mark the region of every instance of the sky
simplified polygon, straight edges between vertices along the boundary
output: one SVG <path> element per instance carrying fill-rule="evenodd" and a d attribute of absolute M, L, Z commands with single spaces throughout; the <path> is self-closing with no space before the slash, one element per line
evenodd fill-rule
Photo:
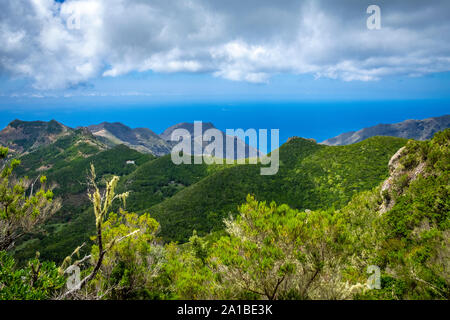
<path fill-rule="evenodd" d="M 218 128 L 279 128 L 282 141 L 293 135 L 315 138 L 320 141 L 343 132 L 381 123 L 392 123 L 412 118 L 426 118 L 450 113 L 450 3 L 446 0 L 343 0 L 339 1 L 329 0 L 193 0 L 187 1 L 165 0 L 71 0 L 65 1 L 43 0 L 0 0 L 0 128 L 17 118 L 25 120 L 57 120 L 73 127 L 106 121 L 120 121 L 132 127 L 148 127 L 158 133 L 177 122 L 200 120 L 213 122 Z M 371 4 L 380 7 L 380 29 L 368 28 L 367 21 L 375 13 L 366 11 Z"/>

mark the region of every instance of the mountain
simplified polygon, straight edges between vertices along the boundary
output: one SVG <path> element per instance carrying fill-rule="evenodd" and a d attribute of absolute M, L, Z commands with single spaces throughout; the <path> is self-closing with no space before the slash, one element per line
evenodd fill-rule
<path fill-rule="evenodd" d="M 348 275 L 354 277 L 366 276 L 366 266 L 373 264 L 380 266 L 383 287 L 379 290 L 367 290 L 361 298 L 406 299 L 448 297 L 448 275 L 449 207 L 449 151 L 450 129 L 437 133 L 432 140 L 418 141 L 386 136 L 371 137 L 360 142 L 343 146 L 327 146 L 310 139 L 292 137 L 279 148 L 280 166 L 278 174 L 271 176 L 261 176 L 260 171 L 261 165 L 218 164 L 174 165 L 169 154 L 159 157 L 137 151 L 118 141 L 135 141 L 136 136 L 153 138 L 155 134 L 147 129 L 131 129 L 120 124 L 101 124 L 103 127 L 71 129 L 55 122 L 48 127 L 50 123 L 37 122 L 32 124 L 20 122 L 9 126 L 22 134 L 33 144 L 21 144 L 9 136 L 23 151 L 18 157 L 22 162 L 15 172 L 18 177 L 27 176 L 33 179 L 38 175 L 46 174 L 49 185 L 55 185 L 54 194 L 63 200 L 63 207 L 43 227 L 44 231 L 25 235 L 11 253 L 23 265 L 39 251 L 41 259 L 54 261 L 59 264 L 81 244 L 87 243 L 80 251 L 80 258 L 90 253 L 95 227 L 95 219 L 92 207 L 86 195 L 86 175 L 91 163 L 96 167 L 99 188 L 104 191 L 105 183 L 114 175 L 120 176 L 117 192 L 130 191 L 126 208 L 127 212 L 148 213 L 161 224 L 158 241 L 177 241 L 182 244 L 176 248 L 191 250 L 190 244 L 183 244 L 191 237 L 194 230 L 212 247 L 217 239 L 224 234 L 224 219 L 239 214 L 238 208 L 250 193 L 259 200 L 297 209 L 308 215 L 318 210 L 345 222 L 348 233 L 355 241 L 348 249 L 354 252 L 363 252 L 362 259 Z M 184 123 L 175 126 L 191 131 L 193 125 Z M 106 137 L 92 133 L 103 131 L 111 135 Z M 30 127 L 34 129 L 40 140 L 29 133 Z M 53 133 L 52 126 L 62 129 Z"/>
<path fill-rule="evenodd" d="M 202 145 L 202 152 L 197 154 L 210 154 L 203 149 L 210 143 L 194 141 L 194 123 L 182 123 L 172 126 L 167 129 L 160 135 L 147 128 L 137 128 L 133 129 L 119 122 L 112 123 L 104 122 L 99 124 L 86 127 L 86 130 L 90 131 L 97 140 L 103 144 L 107 148 L 111 148 L 118 145 L 123 144 L 137 151 L 158 156 L 163 156 L 169 154 L 176 143 L 170 140 L 172 132 L 177 129 L 185 129 L 191 135 L 192 153 L 197 149 L 193 146 L 199 143 Z M 79 127 L 75 129 L 70 128 L 54 120 L 48 122 L 40 121 L 29 121 L 14 120 L 7 127 L 0 131 L 0 145 L 8 147 L 11 154 L 21 155 L 38 149 L 39 147 L 48 145 L 56 141 L 62 137 L 71 135 L 75 130 L 85 128 Z M 245 151 L 244 155 L 245 159 L 254 154 L 260 154 L 258 150 L 250 146 L 243 141 L 236 137 L 227 136 L 225 133 L 220 131 L 223 137 L 223 141 L 224 154 L 226 150 L 227 142 L 233 141 L 234 145 L 234 151 L 240 148 Z M 202 133 L 209 129 L 216 129 L 212 123 L 203 123 L 203 128 Z M 238 159 L 237 151 L 229 158 Z M 216 155 L 221 158 L 225 158 L 226 154 Z"/>
<path fill-rule="evenodd" d="M 75 131 L 72 136 L 64 137 L 52 144 L 21 157 L 20 175 L 34 176 L 43 173 L 47 175 L 49 183 L 56 183 L 55 195 L 63 199 L 63 208 L 46 226 L 47 236 L 28 235 L 15 252 L 15 256 L 22 261 L 32 256 L 37 249 L 47 259 L 59 261 L 70 253 L 73 248 L 88 240 L 93 231 L 92 213 L 85 194 L 85 176 L 91 162 L 95 165 L 101 185 L 113 174 L 121 176 L 117 192 L 130 191 L 130 196 L 127 202 L 127 210 L 131 212 L 150 212 L 161 224 L 161 235 L 164 240 L 185 242 L 196 229 L 202 236 L 210 232 L 223 230 L 223 218 L 236 214 L 238 205 L 245 201 L 247 194 L 253 194 L 261 200 L 282 202 L 299 209 L 312 209 L 344 206 L 357 192 L 372 188 L 386 178 L 388 159 L 406 143 L 404 139 L 388 137 L 376 137 L 351 146 L 329 147 L 318 144 L 309 139 L 292 138 L 280 148 L 280 169 L 278 174 L 273 176 L 260 176 L 260 165 L 174 165 L 169 155 L 157 158 L 141 154 L 122 145 L 109 149 L 86 129 Z M 127 164 L 128 159 L 134 161 L 132 165 Z"/>
<path fill-rule="evenodd" d="M 163 139 L 167 141 L 171 141 L 171 135 L 175 130 L 180 129 L 184 129 L 188 131 L 193 137 L 194 133 L 194 123 L 190 123 L 184 122 L 183 123 L 179 123 L 172 126 L 166 129 L 160 136 Z M 209 129 L 215 129 L 214 125 L 210 122 L 205 122 L 203 123 L 202 124 L 202 133 Z"/>
<path fill-rule="evenodd" d="M 353 145 L 331 147 L 318 144 L 311 140 L 299 138 L 292 139 L 280 147 L 280 166 L 278 174 L 271 176 L 260 176 L 260 165 L 232 165 L 212 172 L 192 185 L 183 188 L 172 196 L 157 204 L 142 210 L 144 203 L 152 204 L 143 194 L 138 201 L 130 201 L 128 209 L 149 212 L 161 225 L 161 236 L 168 241 L 186 241 L 195 229 L 201 236 L 213 231 L 223 230 L 223 219 L 236 214 L 238 205 L 244 202 L 248 194 L 254 194 L 258 200 L 288 204 L 292 208 L 304 210 L 344 206 L 356 193 L 373 188 L 388 176 L 388 161 L 396 151 L 406 143 L 405 139 L 390 137 L 374 137 Z"/>
<path fill-rule="evenodd" d="M 105 143 L 110 146 L 115 146 L 120 144 L 124 144 L 132 149 L 136 150 L 143 153 L 149 153 L 158 156 L 164 155 L 170 153 L 171 148 L 171 144 L 166 141 L 149 129 L 145 128 L 140 128 L 132 129 L 118 122 L 112 123 L 104 122 L 100 124 L 87 127 L 92 133 L 92 134 Z"/>
<path fill-rule="evenodd" d="M 439 117 L 431 118 L 423 120 L 407 120 L 399 123 L 391 124 L 381 124 L 371 127 L 362 129 L 358 131 L 351 131 L 323 141 L 322 144 L 332 146 L 353 144 L 374 136 L 390 136 L 418 140 L 424 140 L 431 139 L 435 133 L 441 131 L 450 127 L 450 115 L 447 115 Z"/>
<path fill-rule="evenodd" d="M 72 166 L 79 161 L 86 158 L 108 149 L 108 146 L 98 140 L 85 128 L 75 130 L 71 130 L 68 134 L 61 137 L 54 142 L 40 147 L 19 157 L 21 161 L 21 165 L 17 168 L 16 172 L 19 176 L 24 175 L 31 177 L 42 173 L 47 174 L 51 171 L 70 166 Z"/>
<path fill-rule="evenodd" d="M 9 148 L 11 153 L 16 154 L 21 154 L 29 152 L 43 146 L 53 143 L 59 138 L 70 134 L 74 131 L 72 129 L 54 120 L 48 122 L 40 121 L 32 121 L 30 122 L 18 120 L 14 120 L 6 127 L 0 131 L 0 145 L 4 146 Z"/>
<path fill-rule="evenodd" d="M 177 143 L 171 140 L 172 133 L 178 129 L 184 129 L 189 133 L 191 140 L 191 155 L 209 155 L 224 159 L 230 159 L 247 158 L 263 154 L 255 148 L 250 146 L 238 137 L 228 135 L 224 132 L 218 129 L 210 122 L 201 123 L 202 127 L 202 137 L 208 129 L 215 129 L 222 135 L 223 153 L 221 154 L 213 154 L 204 149 L 212 142 L 199 141 L 203 138 L 194 136 L 194 123 L 180 123 L 166 129 L 166 130 L 159 136 L 173 145 Z M 234 145 L 234 153 L 230 155 L 226 153 L 227 147 L 231 140 Z M 238 155 L 237 150 L 244 150 L 243 157 Z M 195 146 L 199 147 L 200 152 L 196 152 Z"/>
<path fill-rule="evenodd" d="M 53 144 L 43 147 L 20 158 L 22 164 L 17 169 L 17 175 L 22 176 L 26 175 L 32 178 L 41 174 L 46 174 L 49 185 L 55 185 L 54 194 L 62 199 L 62 207 L 59 212 L 48 221 L 44 227 L 46 234 L 45 238 L 41 234 L 25 236 L 17 248 L 14 256 L 21 261 L 34 256 L 35 252 L 39 251 L 44 259 L 60 261 L 83 242 L 90 243 L 89 237 L 93 231 L 94 224 L 91 209 L 91 205 L 86 193 L 86 179 L 91 163 L 95 166 L 99 187 L 104 188 L 106 180 L 113 175 L 122 176 L 129 175 L 146 162 L 151 161 L 156 158 L 150 154 L 143 154 L 124 145 L 119 145 L 112 148 L 108 148 L 100 142 L 86 129 L 75 130 L 73 135 L 61 138 Z"/>
<path fill-rule="evenodd" d="M 353 236 L 361 240 L 351 249 L 369 252 L 373 250 L 374 256 L 369 261 L 375 261 L 381 270 L 382 288 L 378 290 L 368 290 L 358 298 L 363 299 L 398 300 L 414 300 L 449 299 L 450 295 L 450 249 L 450 189 L 450 128 L 435 134 L 432 140 L 422 141 L 410 140 L 389 161 L 389 177 L 373 189 L 356 195 L 349 204 L 342 209 L 343 218 L 359 229 Z"/>
<path fill-rule="evenodd" d="M 127 208 L 134 211 L 142 210 L 173 196 L 178 192 L 201 180 L 213 172 L 213 170 L 216 166 L 210 166 L 204 163 L 194 165 L 184 164 L 176 165 L 172 162 L 170 154 L 145 163 L 140 166 L 132 173 L 124 177 L 119 181 L 118 188 L 118 192 L 130 192 L 128 200 L 129 205 Z"/>
<path fill-rule="evenodd" d="M 286 204 L 297 209 L 343 208 L 357 193 L 377 187 L 388 175 L 388 160 L 406 143 L 406 139 L 391 137 L 373 137 L 352 145 L 342 146 L 326 146 L 309 139 L 294 137 L 280 147 L 280 170 L 276 176 L 263 176 L 259 173 L 262 165 L 214 164 L 174 165 L 169 154 L 156 158 L 148 152 L 144 154 L 132 149 L 131 145 L 136 146 L 144 139 L 156 138 L 163 141 L 178 127 L 193 133 L 193 123 L 182 123 L 169 128 L 160 136 L 147 129 L 131 129 L 119 123 L 103 123 L 96 126 L 74 130 L 66 127 L 67 132 L 52 143 L 42 145 L 21 156 L 21 165 L 17 170 L 17 175 L 33 177 L 45 173 L 49 182 L 56 184 L 55 195 L 63 199 L 63 208 L 46 227 L 49 236 L 30 235 L 15 253 L 22 258 L 30 257 L 35 250 L 39 250 L 48 259 L 57 260 L 69 254 L 70 249 L 89 239 L 91 230 L 85 227 L 91 224 L 92 215 L 86 196 L 85 176 L 91 162 L 96 166 L 100 187 L 112 174 L 121 176 L 117 192 L 130 191 L 130 196 L 127 202 L 127 210 L 131 212 L 148 212 L 161 223 L 161 235 L 164 240 L 185 242 L 196 229 L 201 236 L 213 231 L 223 230 L 223 218 L 237 214 L 237 206 L 245 201 L 247 194 L 253 194 L 259 200 Z M 214 127 L 210 122 L 203 125 L 203 131 Z"/>

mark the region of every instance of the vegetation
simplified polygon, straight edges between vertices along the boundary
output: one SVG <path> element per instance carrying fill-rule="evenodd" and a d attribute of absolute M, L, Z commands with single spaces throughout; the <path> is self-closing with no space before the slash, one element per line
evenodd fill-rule
<path fill-rule="evenodd" d="M 2 131 L 0 134 L 0 145 L 9 148 L 11 153 L 17 156 L 23 153 L 36 150 L 40 147 L 50 144 L 59 138 L 68 135 L 72 132 L 72 129 L 68 128 L 54 120 L 48 122 L 38 121 L 27 122 L 18 120 L 14 120 L 8 125 L 7 130 Z"/>
<path fill-rule="evenodd" d="M 216 171 L 164 201 L 147 209 L 161 223 L 161 235 L 168 241 L 186 242 L 195 229 L 199 235 L 205 236 L 210 232 L 224 229 L 223 219 L 231 214 L 236 216 L 238 206 L 245 201 L 248 194 L 252 194 L 258 199 L 270 202 L 275 199 L 280 203 L 284 203 L 296 209 L 303 210 L 323 209 L 332 207 L 339 208 L 348 203 L 353 196 L 359 192 L 372 189 L 388 176 L 388 169 L 386 165 L 393 154 L 407 142 L 403 139 L 388 137 L 374 137 L 355 145 L 336 147 L 326 147 L 305 139 L 295 139 L 283 145 L 280 150 L 280 169 L 276 176 L 260 176 L 260 165 L 237 165 Z"/>
<path fill-rule="evenodd" d="M 302 212 L 290 208 L 286 205 L 277 206 L 273 201 L 269 206 L 265 202 L 259 203 L 253 197 L 249 196 L 246 203 L 239 208 L 240 215 L 236 219 L 226 221 L 228 237 L 222 237 L 217 243 L 213 254 L 216 258 L 214 263 L 226 286 L 232 288 L 233 298 L 249 297 L 271 299 L 342 299 L 348 297 L 354 288 L 347 285 L 342 274 L 348 262 L 345 252 L 345 246 L 350 244 L 345 228 L 345 222 L 339 215 L 324 211 L 314 211 Z"/>
<path fill-rule="evenodd" d="M 45 262 L 41 263 L 38 258 L 38 253 L 35 259 L 29 261 L 27 267 L 21 269 L 16 266 L 13 258 L 4 251 L 0 251 L 0 300 L 38 300 L 55 298 L 56 295 L 65 283 L 64 277 L 60 275 L 54 262 Z"/>
<path fill-rule="evenodd" d="M 203 166 L 172 166 L 168 158 L 148 159 L 129 172 L 114 166 L 114 149 L 99 152 L 84 160 L 111 159 L 112 168 L 123 174 L 122 179 L 106 169 L 109 161 L 99 161 L 100 171 L 90 164 L 90 177 L 86 186 L 92 206 L 76 218 L 89 217 L 79 227 L 89 227 L 90 243 L 66 244 L 71 252 L 58 269 L 54 263 L 41 262 L 36 258 L 17 266 L 12 256 L 21 251 L 0 252 L 0 299 L 334 299 L 450 299 L 449 245 L 450 199 L 449 195 L 450 133 L 449 129 L 435 135 L 432 140 L 422 142 L 386 137 L 375 137 L 354 145 L 339 147 L 326 147 L 304 139 L 293 139 L 280 149 L 280 173 L 274 176 L 259 176 L 259 165 Z M 64 273 L 71 265 L 83 268 L 78 286 L 66 288 Z M 379 268 L 381 273 L 381 288 L 373 289 L 368 287 L 370 265 Z M 172 181 L 181 186 L 168 192 Z M 122 199 L 121 205 L 113 205 L 114 199 Z M 10 190 L 19 182 L 9 182 Z M 65 235 L 63 226 L 56 234 Z M 62 168 L 48 173 L 56 174 Z"/>
<path fill-rule="evenodd" d="M 75 159 L 59 157 L 46 172 L 49 181 L 58 183 L 54 193 L 64 199 L 63 208 L 44 226 L 48 236 L 28 234 L 16 249 L 16 258 L 22 263 L 34 256 L 34 252 L 40 250 L 42 258 L 60 262 L 80 243 L 88 243 L 81 251 L 87 253 L 91 243 L 89 236 L 94 233 L 92 213 L 85 191 L 84 177 L 93 162 L 99 177 L 99 186 L 104 187 L 105 181 L 113 175 L 122 176 L 118 185 L 119 192 L 129 191 L 128 210 L 141 213 L 148 212 L 161 224 L 161 236 L 166 241 L 186 242 L 195 229 L 201 237 L 224 229 L 223 219 L 236 214 L 238 206 L 245 201 L 247 194 L 251 193 L 261 200 L 270 201 L 274 199 L 299 210 L 338 207 L 346 204 L 356 192 L 373 188 L 387 176 L 387 161 L 406 141 L 402 139 L 377 136 L 354 146 L 336 147 L 326 147 L 304 139 L 294 139 L 282 146 L 280 152 L 280 172 L 274 176 L 260 176 L 260 165 L 173 165 L 170 155 L 155 159 L 149 155 L 143 155 L 122 145 L 105 151 L 98 149 L 94 155 Z M 40 153 L 34 152 L 25 156 L 22 160 L 27 167 L 35 167 L 29 163 L 39 163 Z M 43 147 L 40 152 L 59 153 L 55 148 L 62 147 L 59 143 L 68 143 L 69 138 L 65 137 L 56 145 Z M 93 138 L 89 133 L 79 132 L 74 144 Z M 126 165 L 127 160 L 135 161 L 135 165 Z M 38 172 L 28 171 L 33 177 Z M 64 150 L 70 150 L 67 145 Z"/>
<path fill-rule="evenodd" d="M 96 154 L 88 157 L 81 157 L 74 160 L 67 158 L 59 158 L 54 162 L 52 167 L 46 171 L 47 179 L 50 183 L 56 183 L 54 190 L 55 195 L 63 198 L 62 208 L 48 222 L 43 228 L 47 234 L 28 234 L 24 236 L 24 241 L 18 244 L 15 256 L 21 263 L 34 256 L 35 252 L 39 250 L 42 258 L 60 262 L 70 253 L 73 248 L 84 242 L 91 244 L 89 237 L 95 232 L 92 211 L 89 200 L 86 194 L 86 185 L 85 178 L 89 171 L 91 163 L 95 166 L 99 187 L 104 188 L 107 180 L 114 175 L 123 176 L 131 173 L 145 163 L 154 159 L 152 155 L 144 155 L 125 146 L 121 145 L 108 150 L 102 151 L 98 149 Z M 32 153 L 21 159 L 25 164 L 37 161 L 38 155 Z M 82 253 L 89 251 L 90 244 L 83 248 Z M 34 177 L 39 172 L 31 171 L 27 173 Z M 56 147 L 52 145 L 43 148 L 52 150 Z M 126 161 L 134 161 L 134 164 L 127 164 Z"/>
<path fill-rule="evenodd" d="M 112 299 L 148 299 L 154 296 L 153 280 L 158 273 L 164 260 L 163 247 L 155 244 L 156 236 L 159 226 L 156 220 L 152 219 L 149 214 L 138 215 L 134 213 L 129 213 L 121 210 L 118 214 L 112 213 L 104 224 L 102 232 L 105 243 L 115 243 L 106 253 L 99 274 L 90 286 L 92 291 L 99 295 Z M 92 246 L 92 256 L 95 258 L 99 256 L 100 249 L 98 245 Z"/>
<path fill-rule="evenodd" d="M 386 212 L 379 229 L 384 230 L 381 247 L 377 257 L 378 264 L 385 267 L 385 277 L 386 281 L 390 280 L 391 286 L 397 286 L 397 298 L 414 299 L 450 298 L 450 268 L 449 264 L 450 248 L 450 129 L 436 134 L 433 140 L 420 142 L 411 140 L 406 146 L 398 165 L 393 173 L 395 177 L 391 188 L 387 189 L 392 208 Z M 385 292 L 382 297 L 391 298 L 391 293 Z"/>
<path fill-rule="evenodd" d="M 140 166 L 133 172 L 122 179 L 118 187 L 122 191 L 126 190 L 130 192 L 129 203 L 129 209 L 135 211 L 144 210 L 155 204 L 159 203 L 166 199 L 171 197 L 178 192 L 208 176 L 212 170 L 207 164 L 195 165 L 190 165 L 184 164 L 178 165 L 174 165 L 169 154 L 152 161 L 150 161 Z"/>
<path fill-rule="evenodd" d="M 58 273 L 54 263 L 42 263 L 38 260 L 39 254 L 36 254 L 36 258 L 28 262 L 28 266 L 24 269 L 17 269 L 13 258 L 7 254 L 7 250 L 11 250 L 15 243 L 24 233 L 35 229 L 52 214 L 60 208 L 60 200 L 53 200 L 53 194 L 51 190 L 45 188 L 45 176 L 40 177 L 41 186 L 34 195 L 33 191 L 36 186 L 25 179 L 15 181 L 12 177 L 13 171 L 21 164 L 19 160 L 13 159 L 8 163 L 4 163 L 0 175 L 1 180 L 0 185 L 0 299 L 47 299 L 64 284 L 64 280 Z M 0 146 L 0 160 L 5 159 L 9 150 Z M 31 190 L 26 194 L 27 189 Z"/>
<path fill-rule="evenodd" d="M 16 240 L 23 236 L 25 232 L 29 232 L 33 230 L 60 208 L 60 200 L 53 201 L 53 194 L 51 190 L 45 188 L 46 177 L 41 175 L 40 179 L 41 187 L 34 194 L 36 180 L 32 183 L 26 179 L 21 179 L 15 182 L 12 178 L 12 172 L 21 164 L 19 160 L 13 159 L 8 163 L 4 163 L 0 175 L 0 250 L 8 250 L 12 248 Z M 9 149 L 0 148 L 0 160 L 5 159 Z M 28 195 L 26 191 L 30 188 Z"/>

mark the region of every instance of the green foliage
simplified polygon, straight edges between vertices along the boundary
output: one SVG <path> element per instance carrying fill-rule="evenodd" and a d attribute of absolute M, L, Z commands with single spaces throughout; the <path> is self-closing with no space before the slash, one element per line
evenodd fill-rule
<path fill-rule="evenodd" d="M 96 141 L 97 145 L 91 145 L 91 141 L 83 135 L 62 138 L 53 144 L 42 148 L 21 158 L 24 169 L 18 171 L 18 175 L 27 175 L 31 177 L 36 175 L 44 168 L 49 181 L 59 184 L 55 190 L 55 194 L 68 195 L 75 195 L 85 191 L 85 186 L 82 180 L 89 170 L 90 164 L 93 163 L 96 168 L 99 177 L 111 175 L 118 175 L 120 176 L 129 174 L 142 164 L 155 158 L 151 155 L 144 155 L 123 145 L 120 145 L 108 150 L 103 150 L 104 147 Z M 128 160 L 135 161 L 136 165 L 126 164 Z M 84 150 L 82 145 L 90 145 L 89 150 Z M 100 180 L 100 185 L 104 186 L 106 179 Z"/>
<path fill-rule="evenodd" d="M 247 194 L 253 194 L 260 200 L 271 201 L 275 199 L 280 203 L 284 203 L 296 209 L 303 210 L 309 209 L 313 210 L 333 207 L 338 208 L 344 206 L 358 192 L 372 189 L 388 176 L 387 164 L 391 156 L 406 143 L 404 139 L 388 137 L 374 137 L 354 145 L 338 147 L 328 147 L 303 139 L 294 139 L 280 147 L 280 168 L 278 174 L 273 176 L 260 176 L 260 165 L 237 165 L 212 173 L 191 186 L 180 191 L 172 197 L 148 209 L 161 225 L 161 235 L 167 240 L 186 242 L 194 229 L 203 237 L 211 231 L 218 231 L 224 228 L 222 221 L 231 214 L 236 216 L 238 205 L 245 201 Z"/>
<path fill-rule="evenodd" d="M 381 289 L 367 290 L 361 293 L 355 294 L 354 299 L 359 300 L 400 300 L 404 297 L 407 292 L 407 285 L 404 281 L 388 275 L 382 273 L 381 278 Z"/>
<path fill-rule="evenodd" d="M 380 188 L 358 195 L 349 205 L 342 209 L 343 214 L 349 222 L 355 236 L 360 240 L 353 249 L 359 255 L 355 265 L 358 271 L 352 275 L 354 279 L 364 279 L 363 265 L 377 264 L 382 270 L 382 290 L 372 290 L 356 295 L 357 299 L 450 299 L 450 291 L 449 238 L 450 234 L 450 189 L 449 184 L 450 160 L 450 129 L 436 134 L 432 141 L 409 141 L 401 155 L 398 165 L 394 165 L 389 188 L 380 193 Z M 386 212 L 380 215 L 381 204 L 387 201 L 393 205 Z"/>
<path fill-rule="evenodd" d="M 51 169 L 54 171 L 66 167 L 68 163 L 74 162 L 75 163 L 85 158 L 96 154 L 105 149 L 104 145 L 96 140 L 93 136 L 83 131 L 79 130 L 72 134 L 62 137 L 51 144 L 38 149 L 21 157 L 22 167 L 17 173 L 20 177 L 26 175 L 31 176 L 35 172 Z"/>
<path fill-rule="evenodd" d="M 292 140 L 280 148 L 280 172 L 274 176 L 260 176 L 260 165 L 236 165 L 224 166 L 188 165 L 174 166 L 169 156 L 153 160 L 122 146 L 106 151 L 98 150 L 86 158 L 67 153 L 66 165 L 55 164 L 47 170 L 48 180 L 58 182 L 58 191 L 68 199 L 81 193 L 81 187 L 73 185 L 74 176 L 94 161 L 99 167 L 99 178 L 90 182 L 96 186 L 93 199 L 95 215 L 83 205 L 74 205 L 75 213 L 68 225 L 54 219 L 47 227 L 56 229 L 48 237 L 30 240 L 28 250 L 46 245 L 48 251 L 72 250 L 99 227 L 103 235 L 103 246 L 87 247 L 95 263 L 104 254 L 99 271 L 86 288 L 89 297 L 113 299 L 430 299 L 450 299 L 449 261 L 450 191 L 449 182 L 450 156 L 449 151 L 450 129 L 437 134 L 431 141 L 408 141 L 397 162 L 390 165 L 391 175 L 385 183 L 380 184 L 388 175 L 388 161 L 399 148 L 405 145 L 405 140 L 387 137 L 375 137 L 354 145 L 339 147 L 326 147 L 301 138 Z M 22 298 L 38 265 L 45 265 L 35 261 L 20 270 L 8 256 L 0 254 L 0 295 Z M 51 298 L 62 284 L 54 279 L 52 265 L 41 282 L 33 282 L 42 293 L 38 298 Z M 117 187 L 120 191 L 130 190 L 129 207 L 142 213 L 130 213 L 110 207 Z M 368 276 L 366 271 L 369 264 L 381 267 L 381 290 L 368 290 L 365 286 Z M 159 227 L 157 220 L 161 223 L 161 234 L 164 240 L 178 240 L 184 244 L 169 243 L 164 246 L 158 237 Z M 136 160 L 137 166 L 123 166 L 125 160 Z M 118 179 L 115 175 L 126 175 L 119 184 Z M 0 157 L 6 157 L 6 151 L 0 149 Z M 11 283 L 11 290 L 6 288 L 2 283 Z M 142 210 L 149 207 L 152 216 Z M 84 273 L 91 273 L 96 263 Z"/>
<path fill-rule="evenodd" d="M 196 258 L 200 260 L 204 266 L 208 257 L 209 251 L 208 244 L 206 240 L 198 236 L 195 230 L 194 229 L 193 236 L 189 238 L 189 242 L 191 245 L 192 250 Z"/>
<path fill-rule="evenodd" d="M 86 208 L 67 223 L 48 223 L 43 227 L 46 232 L 37 234 L 35 233 L 28 234 L 23 237 L 24 241 L 16 246 L 14 251 L 14 255 L 20 264 L 24 264 L 36 251 L 40 251 L 42 259 L 53 261 L 60 264 L 66 256 L 70 255 L 73 250 L 82 243 L 88 244 L 81 250 L 82 255 L 90 252 L 90 247 L 92 243 L 89 237 L 95 233 L 95 220 L 92 208 L 88 208 L 87 204 L 82 208 Z"/>
<path fill-rule="evenodd" d="M 430 141 L 411 141 L 407 144 L 405 158 L 408 163 L 416 163 L 394 182 L 397 188 L 394 199 L 395 205 L 383 216 L 382 227 L 386 231 L 380 256 L 384 258 L 384 262 L 395 274 L 397 279 L 402 281 L 407 288 L 401 298 L 416 299 L 450 298 L 450 268 L 449 264 L 450 226 L 450 128 L 438 134 Z"/>
<path fill-rule="evenodd" d="M 65 283 L 64 278 L 59 275 L 58 269 L 53 262 L 40 262 L 37 257 L 29 262 L 26 268 L 20 269 L 16 267 L 14 259 L 5 252 L 0 250 L 0 300 L 38 300 L 54 298 Z"/>
<path fill-rule="evenodd" d="M 34 255 L 35 251 L 39 250 L 44 259 L 60 262 L 72 252 L 73 248 L 84 242 L 91 244 L 89 237 L 95 232 L 92 209 L 85 193 L 86 187 L 84 180 L 89 170 L 91 162 L 95 167 L 98 178 L 97 184 L 103 188 L 112 175 L 122 176 L 129 174 L 154 157 L 150 155 L 144 155 L 123 145 L 120 145 L 111 149 L 100 152 L 92 156 L 75 160 L 66 159 L 56 163 L 47 171 L 48 183 L 58 183 L 54 191 L 55 195 L 63 197 L 63 206 L 59 212 L 52 217 L 44 227 L 48 235 L 44 237 L 39 234 L 31 234 L 25 235 L 24 240 L 16 251 L 15 256 L 22 263 Z M 90 250 L 90 244 L 81 250 L 83 254 Z M 135 165 L 125 164 L 127 160 L 135 161 Z M 28 156 L 34 157 L 34 152 Z M 27 172 L 33 175 L 37 173 Z"/>
<path fill-rule="evenodd" d="M 108 244 L 109 249 L 105 255 L 99 274 L 91 284 L 91 289 L 94 288 L 96 294 L 106 298 L 117 299 L 146 299 L 157 298 L 160 294 L 152 282 L 159 274 L 164 258 L 164 252 L 163 247 L 155 244 L 156 236 L 159 226 L 156 220 L 152 219 L 149 214 L 138 215 L 134 213 L 129 213 L 121 210 L 119 214 L 111 213 L 105 222 L 102 227 L 102 234 L 104 243 Z M 95 244 L 92 248 L 92 256 L 95 261 L 99 257 L 99 247 Z"/>
<path fill-rule="evenodd" d="M 8 153 L 8 148 L 0 147 L 0 160 L 4 159 L 4 157 L 5 159 Z"/>
<path fill-rule="evenodd" d="M 173 164 L 170 155 L 166 155 L 155 160 L 144 164 L 135 171 L 122 179 L 118 189 L 130 191 L 129 206 L 129 210 L 136 211 L 144 210 L 155 204 L 159 203 L 165 199 L 169 198 L 181 190 L 199 181 L 203 178 L 209 175 L 210 169 L 206 164 L 196 165 L 191 165 L 185 164 L 177 165 Z"/>
<path fill-rule="evenodd" d="M 41 187 L 33 194 L 34 182 L 33 184 L 25 179 L 21 179 L 17 181 L 12 178 L 13 171 L 20 165 L 20 161 L 16 159 L 12 159 L 9 163 L 5 163 L 0 173 L 0 250 L 8 250 L 12 248 L 16 240 L 22 236 L 24 232 L 28 232 L 34 229 L 56 211 L 60 208 L 59 200 L 53 202 L 53 192 L 45 187 L 46 177 L 41 175 L 40 180 Z M 0 151 L 0 160 L 5 158 L 8 150 L 2 148 Z M 26 194 L 31 183 L 31 190 Z"/>
<path fill-rule="evenodd" d="M 216 276 L 206 262 L 205 257 L 209 252 L 202 240 L 198 238 L 195 234 L 189 242 L 182 246 L 178 246 L 173 243 L 166 245 L 166 262 L 163 267 L 159 280 L 161 284 L 166 286 L 169 290 L 166 294 L 166 298 L 173 299 L 212 299 L 221 297 L 220 292 L 221 288 L 217 287 Z"/>
<path fill-rule="evenodd" d="M 346 223 L 339 214 L 323 211 L 313 211 L 303 212 L 290 208 L 286 205 L 277 206 L 273 201 L 269 206 L 264 202 L 257 202 L 253 197 L 247 196 L 247 203 L 239 208 L 240 215 L 234 219 L 226 222 L 229 237 L 224 237 L 215 245 L 212 259 L 216 269 L 220 274 L 226 286 L 234 288 L 234 298 L 254 294 L 259 298 L 273 299 L 293 297 L 300 299 L 335 299 L 348 297 L 356 287 L 352 287 L 344 282 L 342 274 L 346 261 L 345 247 L 349 245 L 349 236 L 346 232 Z"/>

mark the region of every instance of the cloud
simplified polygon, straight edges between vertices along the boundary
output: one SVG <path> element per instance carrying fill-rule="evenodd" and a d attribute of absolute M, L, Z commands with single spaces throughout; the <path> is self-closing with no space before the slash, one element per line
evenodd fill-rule
<path fill-rule="evenodd" d="M 271 76 L 284 73 L 299 74 L 311 74 L 318 78 L 324 77 L 346 81 L 374 81 L 391 75 L 418 76 L 450 70 L 450 1 L 426 1 L 412 0 L 407 2 L 396 0 L 377 1 L 382 11 L 382 30 L 370 30 L 366 28 L 367 8 L 371 3 L 359 0 L 335 1 L 316 0 L 300 1 L 249 0 L 245 1 L 197 0 L 184 1 L 168 0 L 69 0 L 61 3 L 50 0 L 0 0 L 0 73 L 12 77 L 32 79 L 34 87 L 41 90 L 66 88 L 100 77 L 114 77 L 133 72 L 154 71 L 164 73 L 180 72 L 207 73 L 230 80 L 262 83 L 270 81 Z"/>

